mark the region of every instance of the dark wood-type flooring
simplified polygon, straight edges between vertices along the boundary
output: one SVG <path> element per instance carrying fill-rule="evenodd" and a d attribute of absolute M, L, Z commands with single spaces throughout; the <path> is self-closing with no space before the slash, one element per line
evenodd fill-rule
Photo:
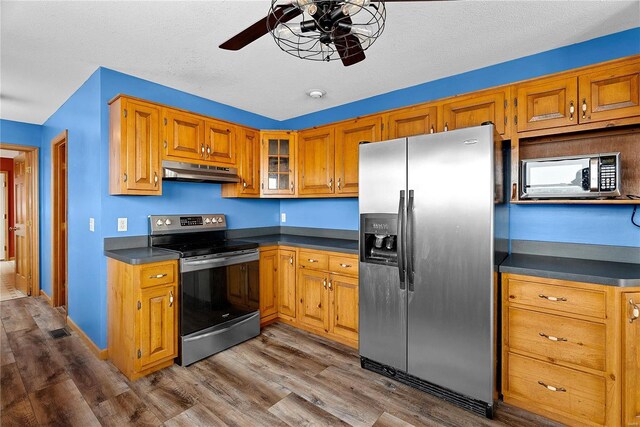
<path fill-rule="evenodd" d="M 506 405 L 500 405 L 495 421 L 486 420 L 429 395 L 360 368 L 357 351 L 281 324 L 266 326 L 261 336 L 185 368 L 176 365 L 133 382 L 128 381 L 111 363 L 98 360 L 75 333 L 68 337 L 52 339 L 47 331 L 64 326 L 64 317 L 40 298 L 24 298 L 0 303 L 2 326 L 0 347 L 1 401 L 1 426 L 55 425 L 95 426 L 156 425 L 179 426 L 194 425 L 285 426 L 322 425 L 395 426 L 419 425 L 436 426 L 533 426 L 554 424 L 542 418 Z"/>

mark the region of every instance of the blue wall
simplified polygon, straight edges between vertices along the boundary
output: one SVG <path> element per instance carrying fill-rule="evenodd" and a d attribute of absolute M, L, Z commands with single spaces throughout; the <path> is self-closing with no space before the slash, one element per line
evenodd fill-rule
<path fill-rule="evenodd" d="M 409 105 L 487 88 L 640 53 L 640 27 L 633 29 L 472 71 L 384 94 L 287 120 L 281 123 L 282 128 L 301 129 Z M 511 220 L 511 238 L 516 239 L 629 246 L 640 246 L 640 229 L 631 224 L 630 218 L 633 207 L 627 206 L 552 206 L 512 205 L 510 210 Z M 313 200 L 282 200 L 281 211 L 287 213 L 287 225 L 309 227 L 324 227 L 330 224 L 335 228 L 357 229 L 358 204 L 354 201 L 350 202 L 338 199 Z M 598 230 L 587 232 L 595 224 L 607 224 Z"/>
<path fill-rule="evenodd" d="M 0 119 L 0 143 L 15 144 L 19 145 L 40 147 L 42 135 L 42 126 L 34 124 L 19 122 L 8 120 Z"/>

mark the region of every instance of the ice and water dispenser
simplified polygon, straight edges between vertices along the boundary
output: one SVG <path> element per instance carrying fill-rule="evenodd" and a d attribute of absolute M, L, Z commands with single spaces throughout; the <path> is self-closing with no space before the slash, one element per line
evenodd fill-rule
<path fill-rule="evenodd" d="M 397 265 L 398 259 L 397 246 L 398 248 L 398 238 L 397 233 L 398 215 L 394 214 L 362 214 L 360 218 L 360 262 L 388 265 Z"/>

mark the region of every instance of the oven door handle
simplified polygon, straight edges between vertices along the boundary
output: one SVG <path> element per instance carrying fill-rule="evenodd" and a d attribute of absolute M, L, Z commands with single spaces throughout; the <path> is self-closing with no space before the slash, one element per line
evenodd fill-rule
<path fill-rule="evenodd" d="M 183 337 L 183 342 L 192 342 L 207 338 L 212 336 L 221 334 L 242 325 L 255 319 L 256 316 L 259 316 L 259 312 L 257 310 L 256 313 L 244 319 L 236 321 L 225 328 L 209 332 L 201 335 L 197 335 L 188 337 Z"/>
<path fill-rule="evenodd" d="M 236 255 L 203 260 L 192 260 L 192 261 L 185 259 L 181 260 L 180 268 L 180 272 L 183 273 L 233 265 L 260 260 L 259 259 L 259 252 L 251 253 L 250 254 Z"/>

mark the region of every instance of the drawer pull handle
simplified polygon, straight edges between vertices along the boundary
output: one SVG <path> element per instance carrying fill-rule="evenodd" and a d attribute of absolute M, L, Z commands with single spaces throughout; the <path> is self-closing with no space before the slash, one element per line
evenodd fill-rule
<path fill-rule="evenodd" d="M 559 302 L 566 302 L 567 300 L 566 298 L 562 297 L 558 297 L 548 296 L 541 294 L 539 294 L 539 298 L 546 299 L 550 301 Z"/>
<path fill-rule="evenodd" d="M 350 268 L 353 266 L 350 264 L 346 264 L 342 263 L 339 265 L 343 268 Z"/>
<path fill-rule="evenodd" d="M 558 342 L 567 342 L 567 339 L 548 335 L 542 332 L 541 332 L 538 334 L 542 337 L 546 338 L 551 341 Z"/>
<path fill-rule="evenodd" d="M 167 275 L 165 272 L 164 274 L 160 274 L 149 276 L 149 279 L 159 279 L 167 276 Z"/>
<path fill-rule="evenodd" d="M 629 322 L 632 323 L 639 318 L 640 318 L 640 307 L 636 304 L 634 303 L 633 299 L 629 299 Z"/>
<path fill-rule="evenodd" d="M 312 259 L 308 259 L 308 262 L 313 263 L 319 262 L 317 261 L 319 260 Z"/>
<path fill-rule="evenodd" d="M 538 381 L 538 385 L 539 384 L 544 387 L 551 391 L 558 392 L 564 392 L 568 391 L 564 388 L 562 387 L 556 387 L 549 385 L 548 385 L 541 381 Z"/>

